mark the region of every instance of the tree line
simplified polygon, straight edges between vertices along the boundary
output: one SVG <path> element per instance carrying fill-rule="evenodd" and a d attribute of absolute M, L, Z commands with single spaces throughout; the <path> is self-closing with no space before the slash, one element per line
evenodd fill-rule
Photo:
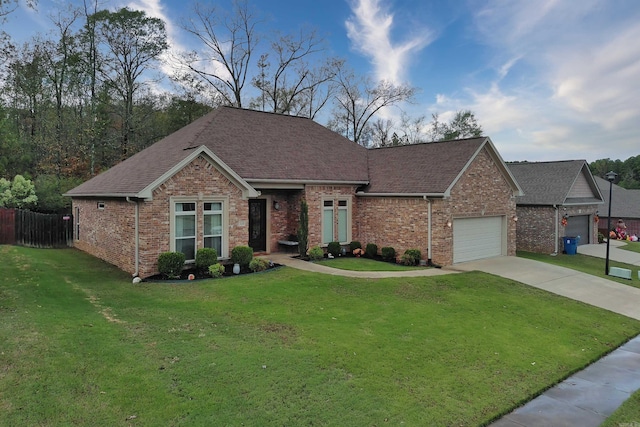
<path fill-rule="evenodd" d="M 102 9 L 98 0 L 84 0 L 83 6 L 62 8 L 50 17 L 53 30 L 45 35 L 37 35 L 18 46 L 10 35 L 0 30 L 0 174 L 9 183 L 17 174 L 34 181 L 39 211 L 57 211 L 67 209 L 69 202 L 60 195 L 85 180 L 139 151 L 219 106 L 224 105 L 302 116 L 317 120 L 320 114 L 329 118 L 326 126 L 363 146 L 382 146 L 478 136 L 483 132 L 471 111 L 461 111 L 449 122 L 441 123 L 436 114 L 429 123 L 425 116 L 414 118 L 403 113 L 399 122 L 380 118 L 382 111 L 413 100 L 418 88 L 407 85 L 375 80 L 358 74 L 349 67 L 346 59 L 331 56 L 325 42 L 314 29 L 303 28 L 296 34 L 268 33 L 262 30 L 263 19 L 246 0 L 235 0 L 229 10 L 207 3 L 194 3 L 189 19 L 181 23 L 181 30 L 195 39 L 203 49 L 177 52 L 170 48 L 165 22 L 142 11 L 125 8 L 114 10 Z M 0 0 L 0 23 L 6 22 L 18 5 L 17 0 Z"/>
<path fill-rule="evenodd" d="M 606 179 L 605 176 L 610 170 L 618 174 L 617 180 L 616 184 L 624 188 L 631 189 L 640 189 L 640 155 L 637 156 L 633 156 L 623 161 L 623 160 L 600 159 L 590 163 L 590 169 L 593 175 Z"/>

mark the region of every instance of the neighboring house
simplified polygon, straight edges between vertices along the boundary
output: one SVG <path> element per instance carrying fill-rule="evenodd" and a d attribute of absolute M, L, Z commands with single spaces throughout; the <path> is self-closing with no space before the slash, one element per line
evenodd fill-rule
<path fill-rule="evenodd" d="M 627 235 L 633 235 L 640 236 L 640 190 L 634 189 L 626 189 L 615 184 L 613 184 L 611 189 L 613 194 L 612 195 L 613 203 L 611 207 L 611 229 L 615 228 L 618 220 L 622 218 L 627 228 Z M 599 230 L 606 236 L 607 232 L 609 205 L 609 199 L 610 185 L 608 181 L 599 177 L 595 177 L 596 182 L 604 198 L 604 204 L 600 210 L 600 221 L 598 225 Z"/>
<path fill-rule="evenodd" d="M 426 260 L 442 266 L 473 259 L 515 254 L 515 196 L 522 192 L 488 137 L 368 150 L 306 118 L 225 107 L 221 107 L 65 194 L 72 197 L 75 223 L 75 246 L 140 277 L 156 274 L 158 254 L 167 251 L 181 251 L 192 261 L 198 248 L 215 247 L 221 259 L 228 259 L 232 247 L 249 244 L 256 252 L 269 253 L 281 250 L 278 242 L 297 232 L 301 200 L 306 200 L 309 211 L 309 246 L 325 245 L 332 241 L 374 243 L 379 247 L 392 246 L 400 253 L 409 248 L 419 248 Z"/>
<path fill-rule="evenodd" d="M 508 167 L 523 190 L 524 195 L 517 197 L 517 250 L 544 253 L 557 253 L 563 250 L 563 236 L 580 237 L 578 244 L 597 243 L 597 212 L 602 209 L 603 199 L 586 162 L 582 160 L 508 163 Z"/>

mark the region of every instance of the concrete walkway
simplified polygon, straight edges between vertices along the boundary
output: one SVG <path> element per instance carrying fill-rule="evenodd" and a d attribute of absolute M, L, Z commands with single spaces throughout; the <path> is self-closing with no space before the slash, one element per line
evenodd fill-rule
<path fill-rule="evenodd" d="M 638 266 L 640 267 L 640 253 L 626 250 L 619 248 L 628 244 L 632 244 L 640 247 L 640 243 L 637 242 L 629 243 L 617 240 L 611 240 L 610 245 L 610 260 L 616 261 Z M 602 258 L 604 259 L 606 255 L 606 242 L 601 244 L 595 244 L 581 245 L 577 247 L 577 253 Z M 635 277 L 638 277 L 636 273 Z"/>
<path fill-rule="evenodd" d="M 575 427 L 597 427 L 635 392 L 640 389 L 640 335 L 616 350 L 492 424 L 492 427 Z M 507 278 L 640 320 L 640 289 L 554 265 L 516 257 L 500 257 L 459 264 L 443 269 L 429 269 L 400 272 L 359 272 L 340 270 L 299 260 L 283 254 L 276 254 L 265 257 L 275 262 L 295 268 L 327 274 L 366 278 L 426 276 L 477 270 Z M 619 249 L 621 242 L 611 241 L 610 259 L 640 266 L 640 254 Z M 577 248 L 579 253 L 594 256 L 605 257 L 606 245 L 584 245 Z"/>
<path fill-rule="evenodd" d="M 433 268 L 425 268 L 403 271 L 354 271 L 338 269 L 319 264 L 298 259 L 289 254 L 276 253 L 276 254 L 265 255 L 260 257 L 273 261 L 275 263 L 302 270 L 332 275 L 360 278 L 377 278 L 408 277 L 432 276 L 455 273 L 455 271 Z"/>

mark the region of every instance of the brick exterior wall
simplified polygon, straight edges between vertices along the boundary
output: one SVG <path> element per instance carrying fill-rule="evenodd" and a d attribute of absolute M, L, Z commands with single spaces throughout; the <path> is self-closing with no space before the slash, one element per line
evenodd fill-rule
<path fill-rule="evenodd" d="M 358 210 L 360 214 L 355 221 L 357 234 L 363 244 L 374 243 L 380 246 L 393 246 L 400 255 L 408 248 L 419 248 L 425 260 L 429 258 L 435 263 L 441 265 L 449 265 L 453 263 L 453 228 L 446 224 L 457 218 L 491 216 L 503 216 L 507 218 L 506 237 L 507 255 L 515 255 L 516 243 L 516 225 L 514 219 L 516 212 L 515 199 L 511 188 L 502 173 L 485 148 L 478 155 L 452 189 L 449 199 L 432 199 L 432 254 L 428 254 L 428 202 L 421 198 L 385 197 L 362 197 L 358 199 Z"/>
<path fill-rule="evenodd" d="M 170 251 L 171 197 L 192 197 L 197 204 L 197 248 L 203 247 L 203 228 L 202 205 L 207 197 L 227 197 L 225 205 L 228 213 L 228 246 L 229 250 L 238 245 L 246 245 L 248 241 L 248 201 L 242 198 L 242 191 L 221 173 L 204 157 L 200 156 L 156 189 L 153 193 L 153 201 L 139 201 L 139 276 L 144 278 L 157 273 L 157 258 L 163 252 Z M 74 199 L 73 206 L 79 208 L 80 234 L 79 239 L 74 243 L 76 247 L 97 257 L 107 261 L 132 274 L 135 272 L 135 208 L 133 204 L 118 200 L 106 201 L 104 210 L 98 212 L 95 200 Z"/>
<path fill-rule="evenodd" d="M 515 200 L 510 186 L 485 148 L 474 160 L 452 190 L 449 199 L 432 199 L 432 254 L 428 254 L 428 202 L 422 198 L 398 197 L 356 197 L 356 185 L 306 185 L 304 190 L 263 190 L 260 198 L 267 199 L 268 251 L 275 252 L 282 250 L 277 242 L 297 233 L 300 201 L 305 198 L 309 207 L 309 247 L 322 244 L 323 200 L 334 200 L 334 231 L 336 240 L 338 229 L 338 200 L 348 200 L 351 216 L 351 235 L 348 241 L 357 240 L 364 244 L 375 243 L 379 248 L 392 245 L 400 255 L 408 248 L 420 248 L 424 259 L 431 258 L 436 264 L 449 265 L 453 262 L 453 229 L 446 224 L 458 217 L 506 216 L 507 255 L 515 255 Z M 157 188 L 151 201 L 139 201 L 139 276 L 144 278 L 157 273 L 157 259 L 160 253 L 171 250 L 171 198 L 187 197 L 197 203 L 197 248 L 203 247 L 203 228 L 202 205 L 209 197 L 224 197 L 228 216 L 228 249 L 248 243 L 248 201 L 242 198 L 242 191 L 205 158 L 200 156 Z M 135 273 L 135 205 L 122 200 L 105 200 L 105 210 L 97 210 L 97 199 L 74 198 L 72 206 L 79 209 L 80 234 L 75 247 L 109 262 L 130 273 Z M 279 209 L 275 210 L 274 201 L 278 201 Z"/>
<path fill-rule="evenodd" d="M 358 216 L 358 208 L 355 195 L 358 186 L 350 185 L 345 186 L 335 185 L 306 185 L 304 197 L 308 205 L 309 221 L 309 229 L 308 240 L 309 248 L 316 246 L 322 246 L 322 224 L 323 200 L 334 200 L 334 239 L 337 239 L 338 223 L 338 200 L 347 200 L 351 210 L 351 238 L 349 241 L 357 240 L 357 233 L 354 226 L 355 220 Z M 298 225 L 298 219 L 296 218 L 294 223 Z"/>
<path fill-rule="evenodd" d="M 597 229 L 602 220 L 602 218 L 597 226 L 594 221 L 594 217 L 595 213 L 598 209 L 599 205 L 583 205 L 579 206 L 560 206 L 558 215 L 557 226 L 558 238 L 556 242 L 556 209 L 551 206 L 517 206 L 517 250 L 540 253 L 553 253 L 556 249 L 556 244 L 558 252 L 562 252 L 563 248 L 563 244 L 564 228 L 561 223 L 564 213 L 569 216 L 568 220 L 571 221 L 571 216 L 589 215 L 590 236 L 588 241 L 592 243 L 597 243 Z"/>
<path fill-rule="evenodd" d="M 120 199 L 83 199 L 73 198 L 74 221 L 76 222 L 74 230 L 79 231 L 75 236 L 74 246 L 79 249 L 108 262 L 131 274 L 135 271 L 135 205 Z M 104 202 L 104 209 L 98 209 L 98 202 Z"/>
<path fill-rule="evenodd" d="M 640 219 L 621 218 L 617 217 L 613 218 L 612 216 L 611 221 L 611 229 L 615 229 L 619 219 L 623 219 L 624 222 L 627 228 L 627 236 L 635 235 L 640 237 Z M 598 224 L 599 231 L 606 236 L 607 234 L 607 217 L 600 216 L 600 220 Z"/>

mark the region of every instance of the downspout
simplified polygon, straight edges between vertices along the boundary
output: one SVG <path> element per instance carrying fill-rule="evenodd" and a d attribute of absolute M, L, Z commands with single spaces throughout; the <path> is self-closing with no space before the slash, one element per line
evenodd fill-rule
<path fill-rule="evenodd" d="M 132 201 L 128 195 L 126 198 L 127 202 L 135 205 L 135 216 L 134 220 L 135 232 L 135 255 L 134 253 L 135 261 L 135 271 L 132 276 L 137 278 L 139 274 L 139 206 L 138 201 Z"/>
<path fill-rule="evenodd" d="M 558 226 L 559 222 L 559 210 L 558 206 L 554 204 L 553 206 L 555 210 L 555 241 L 554 252 L 550 255 L 556 256 L 558 253 L 559 228 Z"/>
<path fill-rule="evenodd" d="M 432 262 L 432 200 L 425 195 L 423 195 L 423 199 L 427 201 L 428 205 L 428 237 L 427 248 L 428 254 L 427 265 L 439 268 L 441 267 Z"/>

